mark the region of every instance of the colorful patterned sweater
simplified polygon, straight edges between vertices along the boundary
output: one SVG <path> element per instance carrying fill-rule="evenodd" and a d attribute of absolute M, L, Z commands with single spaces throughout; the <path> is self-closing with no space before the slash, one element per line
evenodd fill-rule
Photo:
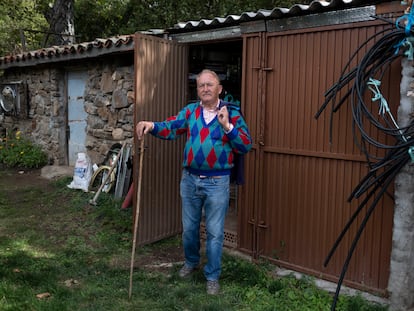
<path fill-rule="evenodd" d="M 218 121 L 217 116 L 207 125 L 205 122 L 200 102 L 189 104 L 176 115 L 171 117 L 162 122 L 155 122 L 151 134 L 159 138 L 169 140 L 175 139 L 181 135 L 186 133 L 187 139 L 184 149 L 183 167 L 188 169 L 192 173 L 199 175 L 213 176 L 220 175 L 229 175 L 232 167 L 233 167 L 234 153 L 243 154 L 247 153 L 252 147 L 252 142 L 246 122 L 239 111 L 228 105 L 229 114 L 229 118 L 234 127 L 227 135 Z M 221 101 L 220 106 L 227 103 Z"/>

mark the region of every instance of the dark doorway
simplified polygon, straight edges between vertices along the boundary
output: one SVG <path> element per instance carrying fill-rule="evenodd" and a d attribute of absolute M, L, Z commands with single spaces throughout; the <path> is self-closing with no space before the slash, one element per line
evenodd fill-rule
<path fill-rule="evenodd" d="M 195 80 L 198 73 L 204 69 L 209 69 L 215 71 L 220 77 L 223 88 L 221 98 L 230 101 L 241 101 L 242 65 L 243 40 L 229 41 L 205 44 L 189 45 L 189 102 L 197 100 L 196 82 Z M 229 247 L 237 248 L 237 209 L 238 185 L 231 184 L 230 203 L 225 224 L 225 231 L 224 244 Z M 202 237 L 205 237 L 204 225 L 201 226 Z"/>
<path fill-rule="evenodd" d="M 190 45 L 189 50 L 189 101 L 197 100 L 195 81 L 196 76 L 202 69 L 209 69 L 215 71 L 220 77 L 223 87 L 223 91 L 222 98 L 229 94 L 236 100 L 241 100 L 241 80 L 242 74 L 241 70 L 242 54 L 242 40 L 237 41 L 230 41 L 206 44 L 198 45 Z"/>

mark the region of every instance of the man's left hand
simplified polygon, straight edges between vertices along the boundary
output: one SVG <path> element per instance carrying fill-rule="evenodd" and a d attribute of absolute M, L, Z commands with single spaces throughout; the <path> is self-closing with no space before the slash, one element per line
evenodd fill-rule
<path fill-rule="evenodd" d="M 226 106 L 223 106 L 218 112 L 218 120 L 225 132 L 226 132 L 230 131 L 230 127 L 229 114 L 228 110 Z"/>

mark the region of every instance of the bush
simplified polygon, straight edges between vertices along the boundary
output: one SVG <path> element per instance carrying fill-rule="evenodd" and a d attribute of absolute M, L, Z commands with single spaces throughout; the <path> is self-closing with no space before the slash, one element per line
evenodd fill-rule
<path fill-rule="evenodd" d="M 38 146 L 34 144 L 28 139 L 23 137 L 20 131 L 16 131 L 14 135 L 12 134 L 0 139 L 0 163 L 7 167 L 12 168 L 39 168 L 47 164 L 48 160 L 47 154 Z"/>

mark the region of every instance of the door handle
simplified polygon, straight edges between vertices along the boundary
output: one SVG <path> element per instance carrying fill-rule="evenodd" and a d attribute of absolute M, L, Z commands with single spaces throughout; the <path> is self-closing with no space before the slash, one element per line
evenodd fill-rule
<path fill-rule="evenodd" d="M 266 221 L 260 221 L 258 225 L 259 228 L 267 229 L 268 227 L 265 222 Z"/>

